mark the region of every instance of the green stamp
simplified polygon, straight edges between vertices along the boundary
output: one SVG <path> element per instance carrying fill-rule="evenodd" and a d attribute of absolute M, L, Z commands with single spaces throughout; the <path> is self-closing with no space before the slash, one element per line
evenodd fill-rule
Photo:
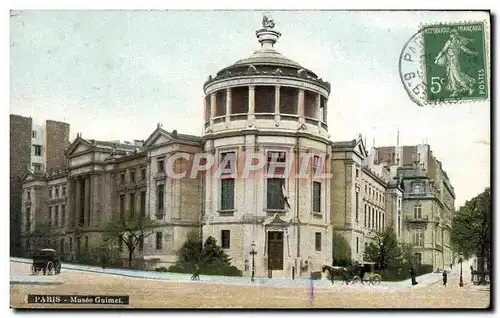
<path fill-rule="evenodd" d="M 426 26 L 423 29 L 425 79 L 426 87 L 426 97 L 428 102 L 439 102 L 467 100 L 487 100 L 489 94 L 488 67 L 488 60 L 485 39 L 485 30 L 483 22 L 474 23 L 467 23 L 441 24 Z"/>

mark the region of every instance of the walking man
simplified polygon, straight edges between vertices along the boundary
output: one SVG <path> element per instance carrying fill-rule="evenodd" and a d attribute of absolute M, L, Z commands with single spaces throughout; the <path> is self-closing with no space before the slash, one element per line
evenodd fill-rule
<path fill-rule="evenodd" d="M 446 288 L 447 280 L 447 271 L 445 270 L 443 270 L 443 275 L 442 273 L 443 279 L 443 284 Z"/>
<path fill-rule="evenodd" d="M 413 286 L 419 283 L 416 281 L 416 277 L 415 270 L 411 266 L 409 273 L 410 271 L 411 282 Z"/>

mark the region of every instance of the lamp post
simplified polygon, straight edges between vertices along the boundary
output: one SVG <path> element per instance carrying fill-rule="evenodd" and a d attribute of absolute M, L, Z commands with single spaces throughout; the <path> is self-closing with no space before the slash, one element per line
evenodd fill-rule
<path fill-rule="evenodd" d="M 459 287 L 463 287 L 464 286 L 463 279 L 463 267 L 462 269 L 463 258 L 461 254 L 460 253 L 459 260 L 458 260 L 460 264 L 460 274 Z"/>
<path fill-rule="evenodd" d="M 252 255 L 252 269 L 251 278 L 251 282 L 254 282 L 255 272 L 255 254 L 257 254 L 257 252 L 255 250 L 255 244 L 256 243 L 252 242 L 251 247 L 250 255 Z"/>

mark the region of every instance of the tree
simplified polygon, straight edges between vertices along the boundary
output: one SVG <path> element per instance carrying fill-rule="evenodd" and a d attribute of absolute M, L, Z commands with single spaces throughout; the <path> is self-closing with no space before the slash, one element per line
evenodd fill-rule
<path fill-rule="evenodd" d="M 34 231 L 27 234 L 27 239 L 29 243 L 29 248 L 28 253 L 31 253 L 31 251 L 38 250 L 44 248 L 56 248 L 55 235 L 52 229 L 49 224 L 40 224 L 35 227 Z"/>
<path fill-rule="evenodd" d="M 394 264 L 399 264 L 403 258 L 403 254 L 401 246 L 398 242 L 396 234 L 393 228 L 389 227 L 382 231 L 375 231 L 371 232 L 371 237 L 372 242 L 365 248 L 364 257 L 366 260 L 375 262 L 379 264 L 382 269 Z"/>
<path fill-rule="evenodd" d="M 458 251 L 462 253 L 467 257 L 470 255 L 476 255 L 478 259 L 479 269 L 483 274 L 481 279 L 484 280 L 484 260 L 486 259 L 488 264 L 490 264 L 491 258 L 491 191 L 488 187 L 484 192 L 478 195 L 465 203 L 458 211 L 453 220 L 453 224 L 451 234 L 451 242 L 453 247 Z"/>
<path fill-rule="evenodd" d="M 332 254 L 333 258 L 332 265 L 335 266 L 346 266 L 352 264 L 351 253 L 351 247 L 347 240 L 339 233 L 333 231 L 332 238 L 332 250 L 333 248 Z"/>
<path fill-rule="evenodd" d="M 104 231 L 105 241 L 110 242 L 116 242 L 117 239 L 128 248 L 128 263 L 129 267 L 132 267 L 132 263 L 134 252 L 139 244 L 143 243 L 145 238 L 154 233 L 154 228 L 158 226 L 155 222 L 148 218 L 137 214 L 127 212 L 122 215 L 118 214 L 113 215 L 112 219 L 106 224 Z"/>
<path fill-rule="evenodd" d="M 197 264 L 199 267 L 199 274 L 220 275 L 241 276 L 241 271 L 234 266 L 231 265 L 231 259 L 224 251 L 221 247 L 216 244 L 215 238 L 209 236 L 204 243 L 198 240 L 192 238 L 187 240 L 179 251 L 179 257 L 176 263 L 169 268 L 168 270 L 172 272 L 193 273 Z"/>

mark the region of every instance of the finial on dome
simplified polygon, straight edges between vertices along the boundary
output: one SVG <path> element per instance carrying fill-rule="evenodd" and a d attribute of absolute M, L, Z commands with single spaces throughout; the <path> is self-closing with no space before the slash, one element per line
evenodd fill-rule
<path fill-rule="evenodd" d="M 274 20 L 267 15 L 263 16 L 262 24 L 263 28 L 256 31 L 256 35 L 258 39 L 262 46 L 262 49 L 273 49 L 273 46 L 281 35 L 280 33 L 274 30 L 275 24 Z"/>
<path fill-rule="evenodd" d="M 263 15 L 263 19 L 262 22 L 263 28 L 270 29 L 274 28 L 275 24 L 274 20 L 273 19 L 268 17 L 267 15 Z"/>

